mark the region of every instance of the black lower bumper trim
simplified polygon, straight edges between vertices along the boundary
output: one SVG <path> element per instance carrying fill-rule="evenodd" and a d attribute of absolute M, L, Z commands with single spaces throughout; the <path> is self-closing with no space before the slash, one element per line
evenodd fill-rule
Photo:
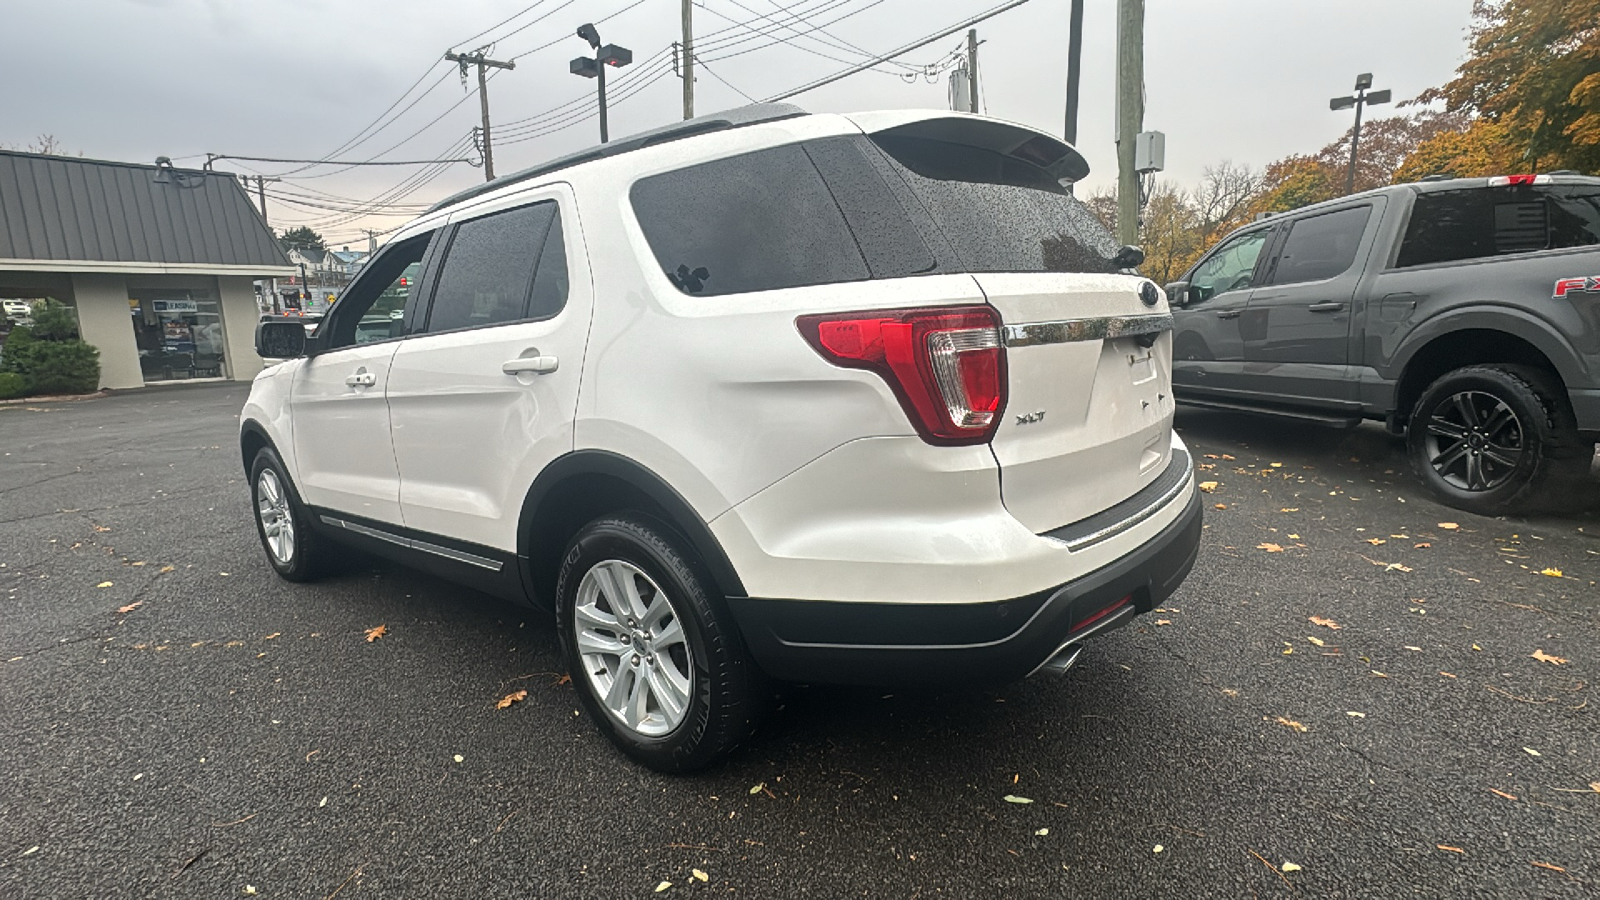
<path fill-rule="evenodd" d="M 1182 514 L 1149 542 L 1107 566 L 1050 590 L 1006 601 L 965 604 L 834 602 L 731 597 L 728 603 L 754 657 L 770 677 L 784 681 L 891 686 L 941 686 L 1003 683 L 1020 679 L 1038 668 L 1078 635 L 1099 630 L 1097 619 L 1113 612 L 1125 600 L 1139 613 L 1149 611 L 1173 593 L 1192 568 L 1198 549 L 1203 519 L 1197 492 Z M 1117 615 L 1115 625 L 1131 620 L 1131 616 Z"/>

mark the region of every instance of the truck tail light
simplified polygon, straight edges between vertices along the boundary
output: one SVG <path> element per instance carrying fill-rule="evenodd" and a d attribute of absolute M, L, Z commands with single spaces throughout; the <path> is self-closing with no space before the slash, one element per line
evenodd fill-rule
<path fill-rule="evenodd" d="M 1542 185 L 1551 183 L 1552 179 L 1548 175 L 1520 174 L 1518 175 L 1498 176 L 1490 177 L 1487 182 L 1487 186 L 1495 187 L 1506 186 Z"/>
<path fill-rule="evenodd" d="M 919 434 L 930 443 L 944 445 L 988 443 L 998 426 L 1006 402 L 1006 372 L 998 312 L 987 306 L 964 306 L 803 316 L 796 321 L 802 336 L 831 364 L 875 372 L 890 385 Z"/>

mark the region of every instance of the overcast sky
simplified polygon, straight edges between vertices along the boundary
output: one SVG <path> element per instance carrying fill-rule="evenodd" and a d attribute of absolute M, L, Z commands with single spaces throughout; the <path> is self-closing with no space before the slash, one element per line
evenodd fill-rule
<path fill-rule="evenodd" d="M 599 26 L 603 40 L 633 49 L 636 64 L 613 74 L 612 135 L 620 136 L 681 118 L 681 84 L 660 55 L 680 36 L 680 0 L 61 0 L 5 0 L 5 52 L 0 55 L 0 146 L 24 148 L 40 134 L 52 134 L 67 150 L 93 158 L 149 162 L 160 154 L 197 167 L 208 152 L 267 157 L 326 158 L 404 96 L 393 122 L 339 158 L 433 159 L 464 139 L 479 119 L 478 104 L 440 55 L 493 42 L 492 57 L 525 57 L 490 82 L 497 170 L 502 174 L 596 142 L 599 132 L 590 107 L 594 84 L 568 73 L 568 59 L 588 49 L 573 33 L 578 24 L 617 14 Z M 1327 98 L 1350 92 L 1355 74 L 1368 71 L 1399 100 L 1446 81 L 1464 58 L 1472 0 L 1147 0 L 1145 36 L 1146 128 L 1167 133 L 1167 180 L 1192 184 L 1206 166 L 1225 159 L 1259 166 L 1290 153 L 1315 151 L 1350 127 L 1350 113 L 1329 112 Z M 760 100 L 863 60 L 857 51 L 886 52 L 995 6 L 1000 0 L 695 0 L 695 27 L 708 73 L 697 77 L 697 112 L 709 112 L 747 102 L 734 88 Z M 985 111 L 1059 134 L 1063 126 L 1068 0 L 1033 0 L 978 26 Z M 1113 181 L 1115 0 L 1087 0 L 1078 145 L 1092 165 L 1091 187 Z M 946 107 L 946 81 L 868 71 L 792 100 L 813 111 Z M 368 200 L 400 184 L 417 169 L 383 167 L 354 170 L 309 169 L 270 189 Z M 391 228 L 403 217 L 359 219 L 268 199 L 273 226 L 310 223 L 336 243 L 357 243 L 358 227 Z M 431 202 L 482 179 L 482 170 L 456 164 L 403 198 L 402 203 Z M 914 67 L 934 63 L 962 42 L 956 35 L 899 58 Z M 796 22 L 779 9 L 798 12 L 829 46 L 774 24 Z M 249 162 L 255 170 L 280 174 L 292 166 Z M 755 34 L 734 22 L 749 23 L 790 43 Z M 217 168 L 249 173 L 245 164 L 230 161 Z"/>

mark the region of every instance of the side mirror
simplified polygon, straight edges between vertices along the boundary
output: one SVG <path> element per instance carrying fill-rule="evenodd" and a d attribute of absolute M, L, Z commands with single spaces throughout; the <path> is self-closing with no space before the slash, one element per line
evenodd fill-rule
<path fill-rule="evenodd" d="M 295 318 L 267 318 L 258 323 L 255 342 L 257 355 L 269 359 L 284 359 L 297 358 L 305 355 L 307 339 L 305 328 L 302 320 Z"/>
<path fill-rule="evenodd" d="M 1119 269 L 1129 269 L 1138 267 L 1145 260 L 1145 255 L 1140 247 L 1133 245 L 1123 245 L 1110 260 L 1112 266 Z"/>
<path fill-rule="evenodd" d="M 1189 299 L 1189 283 L 1184 281 L 1178 281 L 1166 285 L 1164 289 L 1168 297 L 1169 305 L 1181 308 L 1187 306 Z"/>

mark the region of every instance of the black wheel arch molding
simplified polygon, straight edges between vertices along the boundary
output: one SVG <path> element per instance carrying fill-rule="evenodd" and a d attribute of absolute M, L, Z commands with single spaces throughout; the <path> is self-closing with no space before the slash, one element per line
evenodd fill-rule
<path fill-rule="evenodd" d="M 1376 367 L 1381 376 L 1399 383 L 1416 355 L 1437 339 L 1465 331 L 1502 332 L 1526 342 L 1545 357 L 1568 388 L 1592 388 L 1597 374 L 1586 361 L 1583 355 L 1557 327 L 1543 318 L 1516 306 L 1480 304 L 1452 309 L 1428 318 L 1410 332 L 1387 363 Z"/>

